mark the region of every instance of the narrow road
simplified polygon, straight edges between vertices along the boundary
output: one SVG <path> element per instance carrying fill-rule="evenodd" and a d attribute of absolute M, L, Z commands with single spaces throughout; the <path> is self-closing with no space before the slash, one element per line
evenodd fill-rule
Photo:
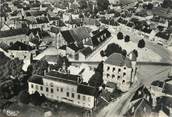
<path fill-rule="evenodd" d="M 111 102 L 110 104 L 103 108 L 97 116 L 98 117 L 122 117 L 127 111 L 129 109 L 130 101 L 137 90 L 141 85 L 141 83 L 139 82 L 135 82 L 129 91 L 126 93 L 116 101 L 115 102 Z"/>

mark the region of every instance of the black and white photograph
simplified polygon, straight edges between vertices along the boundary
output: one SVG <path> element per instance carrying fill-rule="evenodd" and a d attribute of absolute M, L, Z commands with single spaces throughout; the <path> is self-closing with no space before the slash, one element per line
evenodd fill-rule
<path fill-rule="evenodd" d="M 0 117 L 172 117 L 172 0 L 0 0 Z"/>

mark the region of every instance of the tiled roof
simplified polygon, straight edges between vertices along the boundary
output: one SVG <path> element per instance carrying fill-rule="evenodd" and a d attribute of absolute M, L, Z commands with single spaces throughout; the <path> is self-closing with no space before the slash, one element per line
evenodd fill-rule
<path fill-rule="evenodd" d="M 22 28 L 18 29 L 15 29 L 3 31 L 0 31 L 0 38 L 10 37 L 11 36 L 22 35 L 26 34 L 27 30 L 28 29 Z"/>
<path fill-rule="evenodd" d="M 98 93 L 98 89 L 95 88 L 90 86 L 79 84 L 77 88 L 77 93 L 89 95 L 97 97 Z"/>
<path fill-rule="evenodd" d="M 60 29 L 56 27 L 51 27 L 50 30 L 50 32 L 52 32 L 56 34 L 58 34 L 60 31 Z"/>
<path fill-rule="evenodd" d="M 172 10 L 167 8 L 157 7 L 153 9 L 152 12 L 153 14 L 167 19 L 172 19 Z"/>
<path fill-rule="evenodd" d="M 76 52 L 80 50 L 82 48 L 77 47 L 75 44 L 71 44 L 66 47 L 68 47 Z"/>
<path fill-rule="evenodd" d="M 90 37 L 90 31 L 89 33 L 90 29 L 86 27 L 78 27 L 80 28 L 75 28 L 71 30 L 61 31 L 63 32 L 61 32 L 65 40 L 69 43 L 75 42 L 75 41 L 79 43 L 82 43 L 82 40 Z"/>
<path fill-rule="evenodd" d="M 84 49 L 80 50 L 81 53 L 87 57 L 89 55 L 94 51 L 89 47 L 85 47 L 87 48 L 82 48 Z"/>
<path fill-rule="evenodd" d="M 47 79 L 49 79 L 62 82 L 70 83 L 74 84 L 73 83 L 75 84 L 78 83 L 78 82 L 80 78 L 80 76 L 68 74 L 63 74 L 55 71 L 51 71 L 47 73 L 45 77 Z"/>
<path fill-rule="evenodd" d="M 18 41 L 16 42 L 13 44 L 11 44 L 13 45 L 9 47 L 9 50 L 25 50 L 30 51 L 34 49 L 30 46 L 21 42 Z"/>
<path fill-rule="evenodd" d="M 34 75 L 27 81 L 38 84 L 43 85 L 43 81 L 42 76 L 36 75 Z"/>
<path fill-rule="evenodd" d="M 109 64 L 119 66 L 128 66 L 126 67 L 131 68 L 132 67 L 131 62 L 128 58 L 125 58 L 122 54 L 116 53 L 114 53 L 110 56 L 109 56 L 105 62 L 107 64 Z"/>
<path fill-rule="evenodd" d="M 167 32 L 158 32 L 156 35 L 156 36 L 166 40 L 168 40 L 170 36 L 171 35 Z"/>
<path fill-rule="evenodd" d="M 48 23 L 49 23 L 49 21 L 47 17 L 38 17 L 40 18 L 36 18 L 37 24 Z"/>

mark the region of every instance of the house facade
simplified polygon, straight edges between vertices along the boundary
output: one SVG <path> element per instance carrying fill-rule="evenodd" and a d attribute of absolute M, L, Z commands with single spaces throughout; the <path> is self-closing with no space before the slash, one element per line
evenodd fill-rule
<path fill-rule="evenodd" d="M 130 88 L 132 81 L 133 83 L 135 69 L 133 68 L 136 66 L 133 66 L 132 61 L 127 58 L 126 58 L 122 55 L 118 53 L 115 53 L 113 54 L 105 60 L 103 68 L 103 75 L 104 83 L 106 84 L 108 82 L 112 82 L 116 84 L 117 84 L 117 88 L 121 89 L 120 90 L 125 92 L 126 91 Z M 135 60 L 134 62 L 136 62 Z"/>
<path fill-rule="evenodd" d="M 28 89 L 29 94 L 33 94 L 36 91 L 40 93 L 41 95 L 45 95 L 48 98 L 52 100 L 56 100 L 57 101 L 66 103 L 83 108 L 90 110 L 94 108 L 95 107 L 96 95 L 97 91 L 95 88 L 88 86 L 80 84 L 81 80 L 81 78 L 80 77 L 76 75 L 64 74 L 58 72 L 52 71 L 51 71 L 44 76 L 41 76 L 35 75 L 28 81 L 29 91 Z"/>

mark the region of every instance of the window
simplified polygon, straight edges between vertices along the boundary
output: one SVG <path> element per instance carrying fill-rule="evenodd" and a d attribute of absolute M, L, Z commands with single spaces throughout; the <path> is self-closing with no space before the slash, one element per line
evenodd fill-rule
<path fill-rule="evenodd" d="M 72 98 L 74 98 L 74 93 L 72 93 Z"/>
<path fill-rule="evenodd" d="M 112 78 L 115 78 L 115 75 L 113 73 Z"/>
<path fill-rule="evenodd" d="M 63 92 L 63 88 L 61 88 L 61 92 Z"/>
<path fill-rule="evenodd" d="M 118 76 L 118 80 L 120 77 L 121 76 Z"/>
<path fill-rule="evenodd" d="M 83 98 L 84 102 L 86 98 L 84 95 Z"/>
<path fill-rule="evenodd" d="M 107 67 L 107 72 L 110 68 L 111 67 Z"/>
<path fill-rule="evenodd" d="M 50 91 L 49 90 L 47 86 L 46 88 L 46 92 Z"/>
<path fill-rule="evenodd" d="M 125 83 L 125 79 L 124 81 L 123 79 L 122 84 Z"/>
<path fill-rule="evenodd" d="M 59 88 L 57 86 L 57 92 L 59 92 Z"/>
<path fill-rule="evenodd" d="M 67 91 L 66 96 L 69 97 L 69 92 L 68 93 Z"/>
<path fill-rule="evenodd" d="M 113 68 L 113 73 L 115 70 L 115 68 Z"/>
<path fill-rule="evenodd" d="M 127 75 L 125 74 L 127 73 L 123 73 L 123 76 Z"/>
<path fill-rule="evenodd" d="M 38 89 L 38 85 L 35 85 L 36 89 L 37 91 Z"/>
<path fill-rule="evenodd" d="M 40 90 L 43 91 L 43 87 L 41 86 L 40 85 Z"/>
<path fill-rule="evenodd" d="M 53 83 L 50 83 L 50 86 L 53 87 Z"/>
<path fill-rule="evenodd" d="M 107 74 L 107 78 L 111 75 Z"/>
<path fill-rule="evenodd" d="M 126 69 L 126 67 L 123 68 Z"/>
<path fill-rule="evenodd" d="M 51 87 L 51 93 L 55 92 L 54 91 Z"/>
<path fill-rule="evenodd" d="M 35 85 L 31 84 L 31 88 L 34 88 L 34 86 Z"/>
<path fill-rule="evenodd" d="M 119 68 L 118 71 L 119 72 L 122 70 Z"/>
<path fill-rule="evenodd" d="M 89 103 L 91 100 L 91 98 L 89 96 L 88 99 Z"/>
<path fill-rule="evenodd" d="M 80 95 L 78 95 L 78 99 L 80 99 Z"/>

